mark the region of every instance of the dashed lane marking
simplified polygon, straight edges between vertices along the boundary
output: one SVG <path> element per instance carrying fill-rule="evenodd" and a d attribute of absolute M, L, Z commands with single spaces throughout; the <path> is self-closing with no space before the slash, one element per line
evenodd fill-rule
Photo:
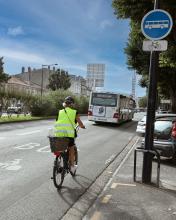
<path fill-rule="evenodd" d="M 16 134 L 17 135 L 28 135 L 41 132 L 41 130 L 36 130 L 34 131 L 28 132 Z"/>
<path fill-rule="evenodd" d="M 113 174 L 112 177 L 111 177 L 103 190 L 104 192 L 107 188 L 107 186 L 108 188 L 111 183 L 114 177 L 115 175 L 116 177 L 116 175 L 119 171 L 122 166 L 129 156 L 136 145 L 139 139 L 138 137 L 135 142 L 132 146 L 130 150 L 129 150 L 127 154 L 122 161 Z"/>
<path fill-rule="evenodd" d="M 96 211 L 95 213 L 94 211 L 94 213 L 90 220 L 99 220 L 101 216 L 101 212 Z"/>
<path fill-rule="evenodd" d="M 111 189 L 115 189 L 117 187 L 118 183 L 114 183 L 111 185 Z"/>
<path fill-rule="evenodd" d="M 101 201 L 101 203 L 105 203 L 104 204 L 109 202 L 109 201 L 112 196 L 113 195 L 106 195 L 106 197 L 105 195 Z"/>
<path fill-rule="evenodd" d="M 111 187 L 109 188 L 114 189 L 118 186 L 128 186 L 135 187 L 136 185 L 137 184 L 133 184 L 121 183 L 112 183 Z"/>

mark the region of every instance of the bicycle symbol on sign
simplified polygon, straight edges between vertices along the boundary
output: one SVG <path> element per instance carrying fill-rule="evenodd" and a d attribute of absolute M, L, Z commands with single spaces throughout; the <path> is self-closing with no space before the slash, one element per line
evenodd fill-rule
<path fill-rule="evenodd" d="M 161 48 L 161 46 L 159 42 L 157 41 L 152 41 L 152 43 L 148 46 L 149 50 L 155 51 L 156 50 L 160 50 Z"/>

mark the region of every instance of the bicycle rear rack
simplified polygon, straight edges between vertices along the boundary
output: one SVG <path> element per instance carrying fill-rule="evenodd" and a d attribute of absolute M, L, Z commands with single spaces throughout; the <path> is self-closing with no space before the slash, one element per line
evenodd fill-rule
<path fill-rule="evenodd" d="M 145 150 L 144 148 L 138 147 L 134 150 L 134 166 L 133 179 L 135 183 L 136 181 L 136 170 L 137 156 L 137 152 L 147 153 L 145 152 L 147 152 L 156 156 L 157 158 L 157 187 L 159 187 L 160 173 L 160 155 L 158 151 L 154 149 L 152 150 Z"/>

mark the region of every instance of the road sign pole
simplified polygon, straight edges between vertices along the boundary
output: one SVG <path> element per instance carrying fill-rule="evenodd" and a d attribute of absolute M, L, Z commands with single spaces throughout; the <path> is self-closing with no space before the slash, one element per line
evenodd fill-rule
<path fill-rule="evenodd" d="M 151 51 L 150 60 L 149 79 L 148 97 L 147 110 L 146 130 L 145 137 L 145 143 L 144 147 L 146 151 L 144 154 L 143 161 L 142 178 L 142 182 L 145 183 L 151 183 L 152 169 L 152 158 L 153 156 L 149 151 L 153 149 L 153 143 L 154 127 L 155 117 L 156 103 L 157 89 L 157 85 L 158 65 L 158 59 L 159 55 L 158 52 L 154 51 Z M 158 0 L 155 0 L 154 9 L 156 9 L 157 8 L 159 4 Z"/>
<path fill-rule="evenodd" d="M 158 59 L 158 52 L 154 51 L 152 53 L 151 51 L 150 62 L 149 81 L 148 95 L 147 114 L 146 128 L 145 141 L 145 146 L 144 146 L 146 151 L 144 154 L 143 162 L 142 181 L 144 183 L 151 183 L 152 165 L 152 157 L 153 155 L 148 151 L 153 149 L 153 144 L 154 125 L 155 117 L 156 102 L 157 90 L 157 79 Z"/>

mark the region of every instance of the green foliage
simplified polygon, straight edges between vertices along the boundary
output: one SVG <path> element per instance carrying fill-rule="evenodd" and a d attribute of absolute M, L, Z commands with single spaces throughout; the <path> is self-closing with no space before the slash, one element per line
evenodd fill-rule
<path fill-rule="evenodd" d="M 72 96 L 75 100 L 75 109 L 77 109 L 79 113 L 87 113 L 88 109 L 88 99 L 84 97 L 80 96 L 81 97 L 74 96 L 71 92 L 61 89 L 60 90 L 52 91 L 51 91 L 47 94 L 44 95 L 42 99 L 42 103 L 40 98 L 41 97 L 39 97 L 34 100 L 33 101 L 31 105 L 30 110 L 33 116 L 57 116 L 59 110 L 63 108 L 63 104 L 65 97 L 70 96 Z"/>
<path fill-rule="evenodd" d="M 145 38 L 142 34 L 140 25 L 143 17 L 146 13 L 154 8 L 154 0 L 113 0 L 112 5 L 115 11 L 116 18 L 130 19 L 130 23 L 131 29 L 127 45 L 125 49 L 125 53 L 127 54 L 127 63 L 129 69 L 136 69 L 137 74 L 141 74 L 142 78 L 139 83 L 143 87 L 148 86 L 148 77 L 150 61 L 150 53 L 142 51 L 142 43 Z M 160 53 L 159 58 L 158 81 L 158 90 L 160 93 L 160 95 L 169 97 L 172 101 L 172 111 L 176 113 L 176 103 L 175 98 L 176 94 L 175 90 L 176 86 L 176 43 L 175 45 L 176 39 L 176 28 L 173 28 L 171 32 L 167 37 L 166 40 L 168 40 L 168 50 Z M 159 2 L 159 8 L 165 10 L 170 13 L 173 19 L 173 27 L 176 27 L 176 5 L 175 0 L 169 0 L 165 1 L 161 0 Z"/>
<path fill-rule="evenodd" d="M 140 108 L 146 108 L 147 106 L 147 97 L 145 96 L 140 98 L 138 103 Z"/>
<path fill-rule="evenodd" d="M 48 88 L 49 88 L 54 91 L 60 89 L 62 89 L 67 90 L 71 85 L 69 76 L 67 71 L 61 70 L 59 69 L 49 77 L 49 81 Z"/>
<path fill-rule="evenodd" d="M 22 115 L 12 115 L 11 117 L 7 116 L 4 116 L 0 118 L 0 123 L 11 122 L 26 121 L 37 120 L 41 118 L 39 117 L 33 117 L 29 115 L 24 116 Z"/>
<path fill-rule="evenodd" d="M 46 98 L 48 97 L 43 97 L 42 101 L 42 103 L 40 98 L 35 100 L 34 99 L 30 107 L 31 114 L 34 116 L 44 116 L 53 115 L 54 107 L 52 102 L 50 102 L 52 101 Z"/>
<path fill-rule="evenodd" d="M 28 111 L 31 102 L 35 97 L 29 92 L 22 91 L 11 88 L 5 87 L 5 84 L 2 84 L 0 87 L 0 103 L 4 109 L 7 109 L 8 106 L 15 101 L 15 102 L 20 101 L 21 104 L 22 102 L 25 107 L 26 111 Z"/>
<path fill-rule="evenodd" d="M 79 114 L 87 114 L 88 110 L 89 101 L 87 97 L 81 96 L 79 97 L 75 97 L 75 107 L 78 111 Z"/>
<path fill-rule="evenodd" d="M 3 57 L 1 57 L 0 60 L 0 84 L 3 83 L 7 82 L 10 78 L 7 73 L 6 75 L 4 72 L 3 66 L 4 62 L 3 61 Z"/>

